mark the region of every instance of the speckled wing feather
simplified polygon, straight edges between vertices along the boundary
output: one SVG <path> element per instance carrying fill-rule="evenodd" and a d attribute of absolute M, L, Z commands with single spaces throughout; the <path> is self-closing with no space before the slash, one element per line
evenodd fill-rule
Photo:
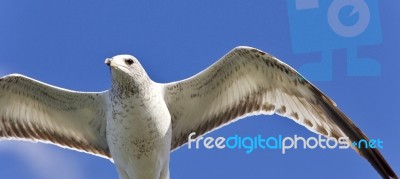
<path fill-rule="evenodd" d="M 15 74 L 6 76 L 0 78 L 0 139 L 18 139 L 45 142 L 89 153 L 103 157 L 110 158 L 109 150 L 107 146 L 105 134 L 105 110 L 106 105 L 105 96 L 107 92 L 97 93 L 87 93 L 71 91 L 52 86 L 46 84 L 24 76 Z"/>
<path fill-rule="evenodd" d="M 288 65 L 262 51 L 249 47 L 237 47 L 211 66 L 198 74 L 186 80 L 165 84 L 165 99 L 171 114 L 173 135 L 171 148 L 174 149 L 186 143 L 190 132 L 196 132 L 196 136 L 204 134 L 229 123 L 249 115 L 267 114 L 271 115 L 275 113 L 291 119 L 299 124 L 316 133 L 337 138 L 347 136 L 352 142 L 367 138 L 355 124 L 338 109 L 335 103 Z M 393 171 L 377 149 L 359 149 L 355 150 L 367 159 L 384 178 L 397 177 Z"/>

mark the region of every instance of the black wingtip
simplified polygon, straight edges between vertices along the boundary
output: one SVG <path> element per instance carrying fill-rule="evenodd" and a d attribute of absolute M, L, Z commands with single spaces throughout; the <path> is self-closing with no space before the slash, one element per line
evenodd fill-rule
<path fill-rule="evenodd" d="M 324 102 L 321 107 L 336 121 L 334 121 L 340 128 L 350 139 L 352 141 L 369 140 L 357 126 L 341 111 L 336 107 L 331 104 L 330 100 L 323 95 L 320 96 Z M 394 179 L 398 179 L 396 174 L 381 154 L 378 149 L 374 148 L 359 148 L 361 149 L 355 148 L 358 150 L 359 154 L 366 158 L 369 162 L 381 176 L 382 178 L 389 179 L 393 178 Z"/>
<path fill-rule="evenodd" d="M 379 166 L 373 167 L 376 169 L 378 167 L 379 167 L 381 168 L 380 173 L 378 169 L 378 171 L 383 178 L 385 176 L 389 179 L 399 179 L 393 170 L 384 158 L 379 151 L 375 148 L 376 149 L 372 149 L 373 154 L 376 158 L 378 162 Z M 373 163 L 371 162 L 370 162 L 371 164 Z"/>

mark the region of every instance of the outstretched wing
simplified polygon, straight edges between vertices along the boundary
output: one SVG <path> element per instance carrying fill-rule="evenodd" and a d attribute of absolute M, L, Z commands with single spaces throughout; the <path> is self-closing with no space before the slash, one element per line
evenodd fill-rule
<path fill-rule="evenodd" d="M 106 140 L 105 131 L 106 124 L 105 119 L 106 96 L 107 92 L 97 93 L 86 93 L 71 91 L 52 86 L 21 75 L 14 74 L 0 78 L 0 139 L 17 139 L 46 142 L 88 153 L 107 158 L 111 158 Z"/>
<path fill-rule="evenodd" d="M 211 131 L 238 119 L 249 115 L 266 114 L 271 115 L 275 113 L 289 118 L 310 130 L 328 137 L 348 137 L 352 142 L 367 138 L 344 113 L 337 108 L 335 103 L 289 66 L 262 51 L 248 47 L 237 47 L 211 66 L 198 74 L 186 80 L 165 84 L 165 99 L 171 114 L 173 135 L 171 148 L 174 149 L 186 143 L 190 133 L 195 132 L 197 136 Z M 397 177 L 393 171 L 377 149 L 356 149 L 356 151 L 366 158 L 383 177 Z"/>

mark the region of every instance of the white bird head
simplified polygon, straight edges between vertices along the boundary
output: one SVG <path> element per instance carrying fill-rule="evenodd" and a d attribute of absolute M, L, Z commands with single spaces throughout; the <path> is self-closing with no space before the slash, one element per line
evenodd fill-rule
<path fill-rule="evenodd" d="M 106 64 L 110 67 L 112 78 L 113 83 L 116 82 L 119 84 L 128 84 L 135 86 L 148 82 L 150 80 L 147 74 L 144 69 L 140 63 L 134 56 L 130 55 L 118 55 L 111 58 L 107 58 L 105 61 L 105 65 Z"/>
<path fill-rule="evenodd" d="M 137 59 L 133 56 L 129 55 L 118 55 L 111 58 L 107 58 L 105 61 L 105 65 L 106 63 L 109 67 L 110 65 L 111 70 L 117 72 L 123 72 L 129 74 L 136 73 L 134 72 L 140 71 L 143 69 L 141 65 Z"/>

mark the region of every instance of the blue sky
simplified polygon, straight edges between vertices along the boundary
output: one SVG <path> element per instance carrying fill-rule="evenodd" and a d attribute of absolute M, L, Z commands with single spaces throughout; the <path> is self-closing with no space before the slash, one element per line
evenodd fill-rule
<path fill-rule="evenodd" d="M 210 0 L 189 2 L 180 0 L 170 2 L 162 1 L 101 1 L 70 2 L 30 1 L 26 0 L 18 1 L 6 0 L 0 2 L 0 75 L 20 73 L 53 85 L 80 91 L 101 91 L 110 88 L 109 71 L 103 62 L 105 58 L 120 54 L 132 54 L 140 60 L 152 79 L 158 82 L 170 82 L 190 77 L 213 63 L 234 47 L 240 45 L 252 46 L 271 53 L 296 69 L 300 69 L 317 86 L 335 101 L 342 110 L 371 138 L 381 138 L 384 142 L 384 147 L 381 151 L 396 172 L 400 173 L 400 155 L 398 110 L 400 97 L 398 71 L 400 63 L 396 61 L 400 44 L 400 25 L 398 20 L 400 3 L 396 1 L 368 1 L 367 9 L 362 5 L 360 12 L 351 15 L 352 6 L 344 6 L 337 17 L 344 26 L 355 27 L 359 20 L 366 17 L 364 13 L 369 14 L 369 24 L 352 37 L 345 37 L 328 20 L 329 9 L 333 6 L 330 1 L 311 0 L 306 3 L 299 1 L 253 1 L 249 2 L 228 0 L 214 1 Z M 170 170 L 172 178 L 360 178 L 378 178 L 377 174 L 367 161 L 351 150 L 292 150 L 283 156 L 279 151 L 261 150 L 248 154 L 241 150 L 190 150 L 185 146 L 171 154 Z M 117 178 L 117 173 L 112 163 L 104 159 L 50 145 L 19 142 L 1 141 L 0 146 L 0 178 L 53 178 L 60 175 L 64 178 Z M 259 116 L 245 119 L 214 132 L 208 136 L 229 136 L 237 134 L 243 136 L 276 136 L 280 134 L 284 136 L 300 135 L 306 137 L 315 135 L 290 120 L 276 116 Z M 374 63 L 365 66 L 349 65 L 356 57 L 373 59 Z M 325 59 L 325 68 L 309 68 L 310 63 L 320 61 Z"/>

